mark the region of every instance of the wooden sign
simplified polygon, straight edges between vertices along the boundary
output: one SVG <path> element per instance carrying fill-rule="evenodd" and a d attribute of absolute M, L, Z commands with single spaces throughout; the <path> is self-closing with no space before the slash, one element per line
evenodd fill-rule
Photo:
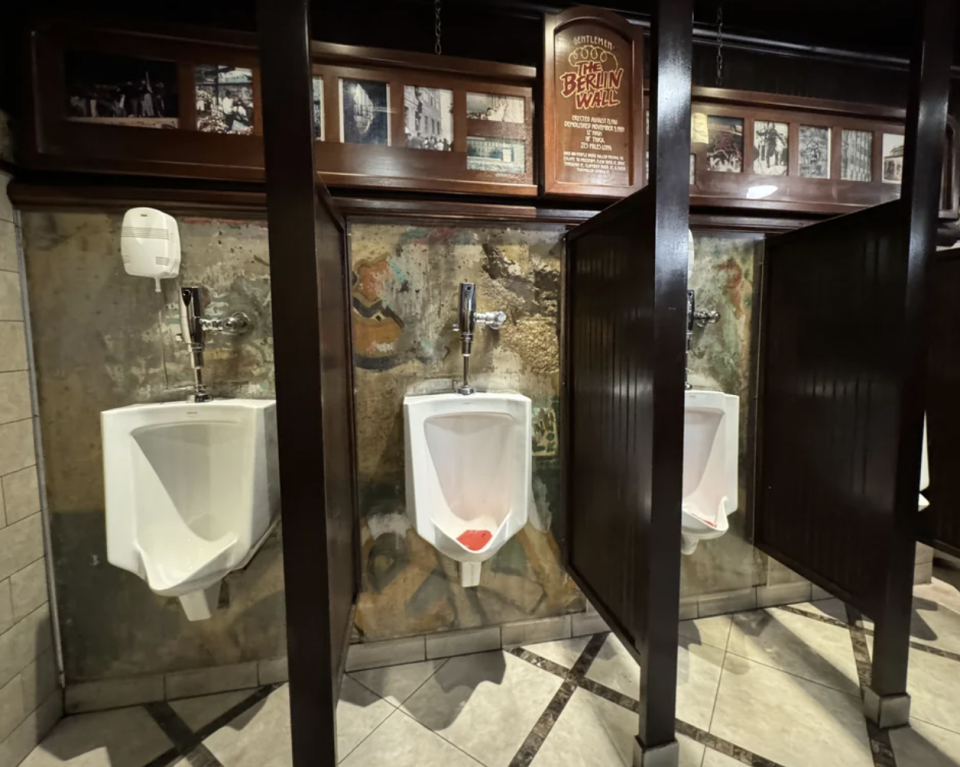
<path fill-rule="evenodd" d="M 545 17 L 544 120 L 545 190 L 547 194 L 622 197 L 643 186 L 643 109 L 642 30 L 610 12 L 590 7 L 579 7 Z"/>

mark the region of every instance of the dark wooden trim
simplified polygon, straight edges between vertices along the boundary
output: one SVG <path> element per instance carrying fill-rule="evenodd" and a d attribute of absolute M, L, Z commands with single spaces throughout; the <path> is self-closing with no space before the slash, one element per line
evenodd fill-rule
<path fill-rule="evenodd" d="M 377 66 L 394 69 L 408 69 L 475 78 L 479 80 L 489 79 L 529 86 L 536 84 L 537 71 L 534 67 L 430 54 L 312 41 L 310 46 L 312 59 L 316 62 L 335 63 L 340 65 Z"/>
<path fill-rule="evenodd" d="M 869 120 L 884 120 L 904 122 L 906 115 L 906 110 L 894 107 L 850 102 L 749 91 L 696 86 L 692 88 L 692 100 L 697 104 L 708 103 L 743 106 L 752 109 L 787 110 L 820 113 L 825 115 L 851 117 L 859 116 Z"/>

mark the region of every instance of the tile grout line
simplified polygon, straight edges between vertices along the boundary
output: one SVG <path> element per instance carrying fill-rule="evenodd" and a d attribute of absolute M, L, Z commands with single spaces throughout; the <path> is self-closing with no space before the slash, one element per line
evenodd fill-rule
<path fill-rule="evenodd" d="M 429 733 L 439 738 L 445 743 L 451 746 L 481 767 L 485 767 L 485 764 L 453 742 L 449 740 L 441 734 L 431 729 L 411 715 L 398 708 L 386 719 L 390 719 L 397 715 L 407 718 L 418 726 L 423 728 Z"/>
<path fill-rule="evenodd" d="M 725 669 L 726 658 L 729 653 L 724 648 L 724 655 L 721 661 L 720 668 L 720 674 L 718 678 L 717 686 L 714 701 L 711 712 L 711 716 L 707 728 L 707 732 L 711 732 L 712 728 L 713 720 L 715 716 L 719 697 L 719 693 L 723 678 L 724 669 Z M 731 619 L 731 630 L 733 621 Z M 728 645 L 729 643 L 729 636 L 728 638 Z"/>
<path fill-rule="evenodd" d="M 592 635 L 571 669 L 563 674 L 561 685 L 510 762 L 509 767 L 527 767 L 531 764 L 565 708 L 570 699 L 579 686 L 606 641 L 609 632 Z M 554 675 L 559 675 L 547 666 L 563 668 L 522 648 L 517 648 L 519 652 L 508 652 Z M 526 657 L 527 653 L 534 658 L 535 662 Z"/>
<path fill-rule="evenodd" d="M 569 670 L 524 648 L 515 648 L 507 651 L 528 662 L 532 662 L 539 668 L 564 678 L 574 684 L 575 689 L 582 689 L 634 713 L 639 713 L 639 701 L 593 680 L 585 676 L 596 655 L 592 656 L 586 668 L 577 676 L 573 669 Z M 702 745 L 753 767 L 784 767 L 779 763 L 765 758 L 720 737 L 676 718 L 675 727 L 677 732 L 691 738 Z M 521 757 L 522 747 L 509 767 L 526 767 L 530 761 L 516 761 Z M 606 638 L 609 632 L 593 636 Z M 542 744 L 542 740 L 530 759 L 534 757 Z M 584 658 L 582 654 L 575 667 Z M 556 669 L 561 669 L 563 673 L 558 673 Z M 543 739 L 549 734 L 549 729 Z"/>
<path fill-rule="evenodd" d="M 398 712 L 404 713 L 402 708 L 406 701 L 413 697 L 421 688 L 428 683 L 451 658 L 446 658 L 421 684 L 401 701 L 399 705 L 395 706 L 384 697 L 364 684 L 360 680 L 353 676 L 351 672 L 345 672 L 353 681 L 393 707 L 393 711 L 386 717 L 354 746 L 350 751 L 343 755 L 338 754 L 338 762 L 342 762 L 346 758 L 355 751 L 370 737 Z M 429 662 L 427 661 L 417 661 L 414 663 L 423 662 Z M 433 733 L 442 738 L 438 733 Z"/>
<path fill-rule="evenodd" d="M 864 693 L 870 683 L 872 673 L 870 656 L 861 614 L 857 609 L 849 605 L 845 605 L 848 621 L 848 628 L 861 686 L 861 702 Z M 865 714 L 864 716 L 871 754 L 875 767 L 897 767 L 897 762 L 888 731 L 880 730 Z"/>

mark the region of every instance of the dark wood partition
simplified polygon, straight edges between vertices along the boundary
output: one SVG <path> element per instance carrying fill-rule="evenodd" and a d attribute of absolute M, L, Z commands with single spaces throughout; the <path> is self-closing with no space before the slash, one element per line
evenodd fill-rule
<path fill-rule="evenodd" d="M 293 759 L 296 767 L 337 764 L 336 711 L 358 585 L 359 527 L 356 515 L 352 356 L 347 295 L 348 287 L 344 224 L 325 188 L 315 187 L 308 0 L 261 0 L 258 21 L 262 60 L 264 149 L 265 153 L 276 381 Z"/>
<path fill-rule="evenodd" d="M 926 284 L 935 249 L 941 163 L 946 119 L 953 13 L 951 0 L 926 0 L 918 5 L 901 199 L 773 238 L 766 246 L 762 308 L 755 541 L 759 548 L 874 619 L 876 630 L 871 682 L 864 692 L 865 712 L 881 728 L 908 723 L 909 706 L 906 685 L 924 402 Z"/>
<path fill-rule="evenodd" d="M 567 568 L 641 666 L 639 749 L 642 755 L 635 764 L 668 764 L 657 760 L 677 748 L 674 733 L 678 620 L 683 433 L 683 399 L 689 188 L 686 163 L 689 151 L 690 88 L 691 19 L 690 1 L 659 0 L 653 28 L 651 184 L 569 232 L 564 290 L 564 468 L 567 521 Z"/>
<path fill-rule="evenodd" d="M 960 401 L 956 398 L 960 387 L 960 279 L 960 251 L 944 251 L 939 256 L 933 268 L 931 300 L 927 389 L 927 431 L 930 486 L 923 492 L 931 505 L 919 515 L 919 539 L 941 551 L 960 557 L 960 501 L 954 489 L 954 481 L 960 461 Z"/>

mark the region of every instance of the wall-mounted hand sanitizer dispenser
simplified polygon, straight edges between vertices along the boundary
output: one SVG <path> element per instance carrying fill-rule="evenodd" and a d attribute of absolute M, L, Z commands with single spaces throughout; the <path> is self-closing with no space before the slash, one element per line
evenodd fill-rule
<path fill-rule="evenodd" d="M 126 272 L 131 275 L 153 278 L 156 283 L 156 291 L 160 292 L 160 279 L 178 277 L 181 258 L 180 243 L 177 223 L 173 217 L 161 211 L 151 208 L 142 207 L 128 210 L 124 216 L 121 233 L 121 251 Z"/>

